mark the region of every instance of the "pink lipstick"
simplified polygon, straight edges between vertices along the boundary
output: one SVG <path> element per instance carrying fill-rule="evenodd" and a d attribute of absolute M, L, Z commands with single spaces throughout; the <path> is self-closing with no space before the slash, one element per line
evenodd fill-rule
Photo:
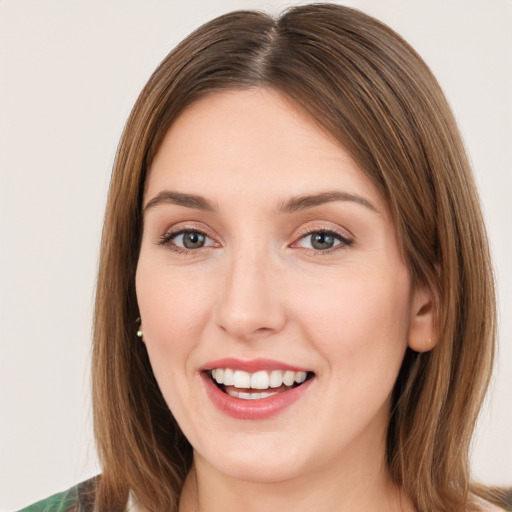
<path fill-rule="evenodd" d="M 225 358 L 209 362 L 200 369 L 200 374 L 208 396 L 217 409 L 231 417 L 238 419 L 261 420 L 266 419 L 278 414 L 301 398 L 308 390 L 314 377 L 314 373 L 304 368 L 273 360 L 263 359 L 243 360 L 231 358 Z"/>

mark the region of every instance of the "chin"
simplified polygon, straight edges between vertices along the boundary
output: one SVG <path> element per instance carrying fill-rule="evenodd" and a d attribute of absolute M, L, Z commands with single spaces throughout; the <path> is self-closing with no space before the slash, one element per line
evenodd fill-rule
<path fill-rule="evenodd" d="M 275 443 L 265 440 L 264 446 L 259 447 L 252 439 L 251 446 L 246 445 L 246 449 L 240 448 L 240 445 L 236 446 L 221 448 L 216 453 L 201 455 L 202 462 L 213 467 L 216 471 L 234 479 L 263 484 L 280 482 L 292 479 L 302 473 L 306 466 L 305 461 L 300 459 L 300 453 L 295 453 L 293 448 L 288 449 L 284 443 Z"/>
<path fill-rule="evenodd" d="M 284 461 L 275 458 L 274 460 L 264 461 L 260 459 L 254 463 L 250 464 L 245 461 L 228 461 L 224 464 L 216 466 L 218 471 L 234 479 L 255 483 L 265 484 L 276 483 L 294 479 L 301 473 L 296 466 L 293 467 Z"/>

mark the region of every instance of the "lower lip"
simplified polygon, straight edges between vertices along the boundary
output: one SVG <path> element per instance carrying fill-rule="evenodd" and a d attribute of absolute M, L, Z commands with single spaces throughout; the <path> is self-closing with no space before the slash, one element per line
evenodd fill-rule
<path fill-rule="evenodd" d="M 208 374 L 202 372 L 201 376 L 205 385 L 207 393 L 211 401 L 221 412 L 233 418 L 245 420 L 262 420 L 270 418 L 278 414 L 298 400 L 306 393 L 313 379 L 309 379 L 299 386 L 266 398 L 249 400 L 233 397 L 220 390 Z"/>

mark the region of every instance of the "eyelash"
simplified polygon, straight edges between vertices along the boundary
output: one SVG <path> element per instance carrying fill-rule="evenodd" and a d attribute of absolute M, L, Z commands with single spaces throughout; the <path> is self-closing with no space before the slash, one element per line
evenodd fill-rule
<path fill-rule="evenodd" d="M 302 240 L 314 234 L 321 234 L 331 236 L 339 242 L 338 244 L 328 249 L 322 250 L 303 248 L 305 252 L 308 256 L 317 256 L 328 255 L 338 251 L 349 247 L 353 245 L 353 240 L 339 232 L 331 228 L 315 228 L 313 229 L 307 229 L 300 233 L 298 239 L 293 245 L 295 246 Z"/>
<path fill-rule="evenodd" d="M 178 236 L 183 235 L 190 233 L 194 233 L 199 234 L 211 240 L 214 240 L 208 234 L 203 231 L 199 229 L 189 229 L 182 229 L 175 231 L 167 232 L 161 236 L 158 245 L 165 247 L 179 254 L 188 254 L 196 252 L 198 249 L 188 249 L 184 247 L 177 246 L 176 244 L 172 243 L 173 239 L 177 238 Z M 207 249 L 210 246 L 206 246 Z M 200 247 L 200 249 L 206 247 Z"/>
<path fill-rule="evenodd" d="M 314 234 L 322 234 L 334 237 L 339 243 L 330 248 L 323 250 L 319 250 L 303 248 L 305 253 L 309 256 L 314 256 L 327 255 L 339 250 L 349 247 L 353 245 L 353 240 L 331 228 L 318 228 L 306 230 L 301 232 L 299 238 L 292 245 L 292 247 L 297 245 L 300 241 Z M 213 240 L 207 233 L 198 229 L 183 229 L 166 233 L 161 236 L 158 245 L 163 246 L 179 254 L 188 254 L 196 252 L 199 249 L 208 248 L 211 246 L 202 247 L 195 249 L 189 249 L 175 245 L 171 242 L 179 236 L 189 233 L 196 233 Z"/>

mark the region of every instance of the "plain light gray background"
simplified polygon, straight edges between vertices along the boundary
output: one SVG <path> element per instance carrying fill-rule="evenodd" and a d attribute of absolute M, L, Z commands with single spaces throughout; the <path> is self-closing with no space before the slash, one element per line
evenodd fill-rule
<path fill-rule="evenodd" d="M 122 127 L 136 96 L 154 68 L 173 46 L 199 24 L 219 14 L 239 8 L 258 8 L 274 12 L 295 2 L 244 0 L 135 1 L 131 0 L 0 0 L 0 489 L 0 511 L 13 510 L 75 483 L 98 472 L 90 426 L 89 367 L 90 325 L 101 223 L 111 166 Z M 380 18 L 404 36 L 428 62 L 444 88 L 458 120 L 475 169 L 490 233 L 500 297 L 500 350 L 496 377 L 477 431 L 473 456 L 474 476 L 487 483 L 512 485 L 512 339 L 511 314 L 512 204 L 512 100 L 512 3 L 508 0 L 363 0 L 346 2 Z"/>

